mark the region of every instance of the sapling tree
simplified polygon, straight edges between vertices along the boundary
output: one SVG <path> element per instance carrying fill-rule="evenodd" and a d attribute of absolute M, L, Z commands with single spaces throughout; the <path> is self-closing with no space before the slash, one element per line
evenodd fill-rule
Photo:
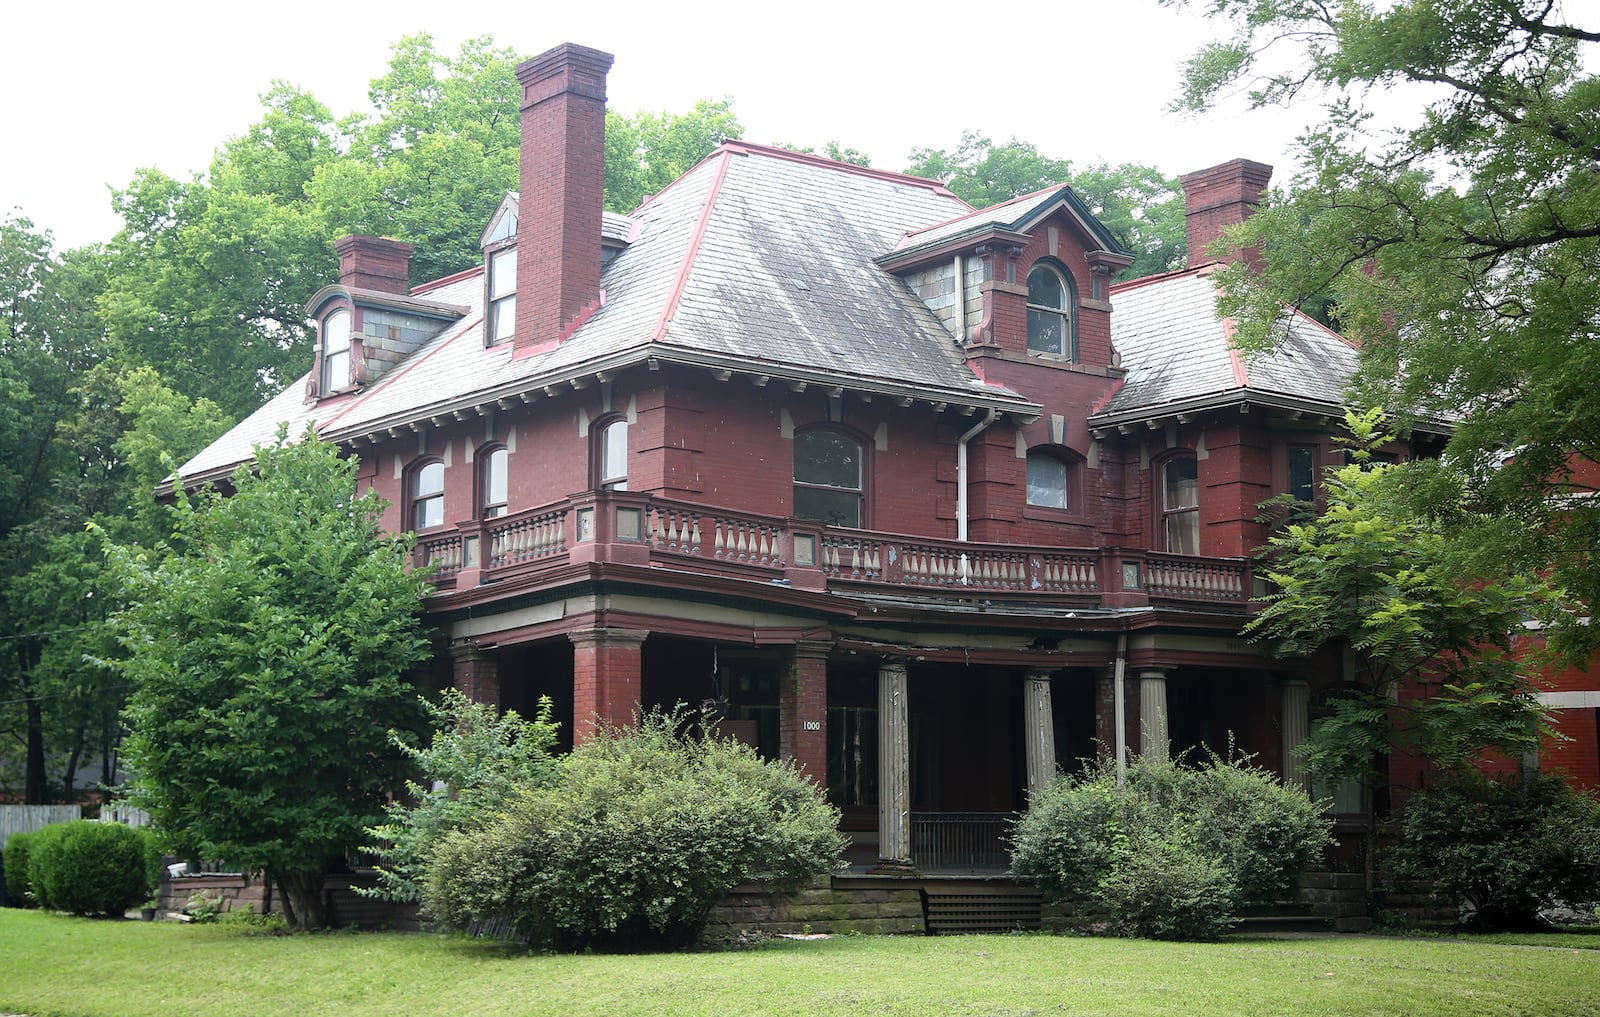
<path fill-rule="evenodd" d="M 1368 818 L 1367 875 L 1371 889 L 1377 757 L 1394 747 L 1408 746 L 1443 768 L 1465 769 L 1491 747 L 1516 756 L 1537 743 L 1541 725 L 1532 663 L 1512 644 L 1526 619 L 1549 611 L 1556 598 L 1537 576 L 1525 574 L 1477 580 L 1463 577 L 1448 538 L 1426 517 L 1410 510 L 1403 498 L 1404 468 L 1374 460 L 1372 450 L 1386 441 L 1376 410 L 1345 417 L 1353 437 L 1351 462 L 1325 476 L 1326 508 L 1321 514 L 1284 523 L 1269 537 L 1262 566 L 1272 589 L 1244 632 L 1269 642 L 1277 656 L 1307 656 L 1327 647 L 1346 648 L 1355 656 L 1354 682 L 1330 702 L 1331 714 L 1314 722 L 1301 751 L 1308 770 L 1330 784 L 1354 779 L 1362 783 Z"/>

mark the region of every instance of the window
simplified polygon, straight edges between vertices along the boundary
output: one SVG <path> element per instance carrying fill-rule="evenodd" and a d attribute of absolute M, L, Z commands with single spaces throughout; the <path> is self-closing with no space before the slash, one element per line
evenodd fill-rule
<path fill-rule="evenodd" d="M 1028 505 L 1066 510 L 1074 507 L 1069 485 L 1072 472 L 1068 462 L 1048 452 L 1032 452 L 1027 455 L 1026 474 L 1026 500 Z"/>
<path fill-rule="evenodd" d="M 481 476 L 482 518 L 493 518 L 508 514 L 508 450 L 503 446 L 494 446 L 479 453 Z"/>
<path fill-rule="evenodd" d="M 621 491 L 627 491 L 628 427 L 627 420 L 619 418 L 604 425 L 600 430 L 598 439 L 600 468 L 599 485 L 603 489 Z"/>
<path fill-rule="evenodd" d="M 415 469 L 411 477 L 412 528 L 419 531 L 444 525 L 444 464 L 438 461 L 430 461 Z"/>
<path fill-rule="evenodd" d="M 836 526 L 858 527 L 862 525 L 862 450 L 860 444 L 845 435 L 832 431 L 816 430 L 796 434 L 794 445 L 794 513 L 796 517 L 821 521 Z"/>
<path fill-rule="evenodd" d="M 492 346 L 510 339 L 514 333 L 517 250 L 514 245 L 488 254 L 488 300 L 489 308 L 487 344 Z"/>
<path fill-rule="evenodd" d="M 1288 451 L 1288 494 L 1297 502 L 1313 502 L 1315 497 L 1315 448 L 1308 446 L 1289 446 Z"/>
<path fill-rule="evenodd" d="M 1035 265 L 1028 275 L 1027 318 L 1028 337 L 1027 346 L 1030 351 L 1054 354 L 1076 358 L 1075 339 L 1072 327 L 1071 306 L 1072 286 L 1061 273 L 1049 265 Z"/>
<path fill-rule="evenodd" d="M 1165 541 L 1165 550 L 1172 553 L 1199 555 L 1198 473 L 1196 457 L 1182 456 L 1167 461 L 1161 468 L 1162 475 L 1161 512 Z"/>
<path fill-rule="evenodd" d="M 347 387 L 351 384 L 350 358 L 351 334 L 351 313 L 343 308 L 332 312 L 323 320 L 322 329 L 323 367 L 321 392 L 328 394 Z"/>

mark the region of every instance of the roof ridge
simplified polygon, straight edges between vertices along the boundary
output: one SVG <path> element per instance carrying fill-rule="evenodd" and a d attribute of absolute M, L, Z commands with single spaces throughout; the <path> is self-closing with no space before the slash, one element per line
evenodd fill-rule
<path fill-rule="evenodd" d="M 961 200 L 943 182 L 909 174 L 839 161 L 813 153 L 800 152 L 787 148 L 735 139 L 730 139 L 722 143 L 718 150 L 740 154 L 757 155 L 797 162 L 837 171 L 920 187 L 936 194 Z"/>
<path fill-rule="evenodd" d="M 1064 188 L 1070 190 L 1072 185 L 1065 183 L 1060 183 L 1008 199 L 1002 202 L 980 208 L 974 208 L 967 212 L 944 221 L 906 232 L 904 236 L 908 239 L 922 233 L 947 227 L 964 219 L 984 214 L 992 213 L 1007 206 Z"/>

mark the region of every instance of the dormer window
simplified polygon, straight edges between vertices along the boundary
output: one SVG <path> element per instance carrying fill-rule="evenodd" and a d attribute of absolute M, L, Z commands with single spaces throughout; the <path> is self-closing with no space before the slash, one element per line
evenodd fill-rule
<path fill-rule="evenodd" d="M 517 248 L 513 245 L 489 253 L 487 266 L 488 308 L 488 329 L 487 344 L 492 346 L 511 339 L 515 325 Z"/>
<path fill-rule="evenodd" d="M 351 311 L 340 308 L 327 315 L 322 324 L 322 379 L 321 392 L 329 394 L 350 386 L 352 380 L 350 351 L 351 345 Z"/>
<path fill-rule="evenodd" d="M 1027 345 L 1030 352 L 1051 354 L 1076 359 L 1075 339 L 1072 326 L 1072 287 L 1060 271 L 1049 265 L 1039 263 L 1028 274 L 1027 321 L 1028 334 Z"/>

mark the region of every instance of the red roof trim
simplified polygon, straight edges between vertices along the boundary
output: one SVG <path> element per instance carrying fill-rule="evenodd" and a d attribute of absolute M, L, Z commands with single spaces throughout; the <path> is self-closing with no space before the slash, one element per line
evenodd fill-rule
<path fill-rule="evenodd" d="M 714 211 L 731 159 L 732 150 L 726 144 L 718 151 L 720 161 L 703 203 L 700 215 L 667 300 L 649 342 L 659 342 L 665 339 L 667 331 L 675 315 L 693 268 L 711 216 Z"/>
<path fill-rule="evenodd" d="M 941 182 L 907 174 L 841 162 L 822 156 L 739 140 L 728 140 L 719 149 L 738 154 L 759 155 L 812 165 L 878 179 L 902 183 L 923 188 L 939 195 L 959 199 Z"/>
<path fill-rule="evenodd" d="M 1112 385 L 1092 406 L 1090 412 L 1091 416 L 1103 410 L 1121 389 L 1125 383 L 1125 379 L 1119 378 L 1114 381 Z"/>
<path fill-rule="evenodd" d="M 431 290 L 472 276 L 476 274 L 481 274 L 484 270 L 484 266 L 480 264 L 457 272 L 447 276 L 421 284 L 411 290 L 411 295 L 416 296 Z"/>

